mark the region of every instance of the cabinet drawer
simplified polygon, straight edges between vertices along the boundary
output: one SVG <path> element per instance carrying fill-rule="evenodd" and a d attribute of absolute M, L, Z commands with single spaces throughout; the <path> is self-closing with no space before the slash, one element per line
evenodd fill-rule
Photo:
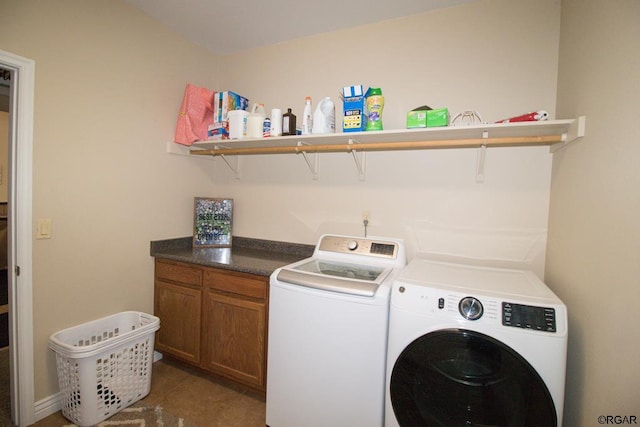
<path fill-rule="evenodd" d="M 206 270 L 204 274 L 204 286 L 223 291 L 260 299 L 266 299 L 267 295 L 267 278 L 263 278 L 258 276 L 235 274 L 213 270 Z"/>
<path fill-rule="evenodd" d="M 156 261 L 155 275 L 157 279 L 166 280 L 186 284 L 197 286 L 200 286 L 202 282 L 202 270 L 180 264 L 161 261 Z"/>

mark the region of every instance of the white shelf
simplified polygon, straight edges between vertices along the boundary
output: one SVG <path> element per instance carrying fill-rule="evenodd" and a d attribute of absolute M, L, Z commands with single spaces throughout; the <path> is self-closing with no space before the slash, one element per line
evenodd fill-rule
<path fill-rule="evenodd" d="M 364 153 L 368 151 L 383 151 L 446 148 L 481 148 L 482 157 L 487 147 L 522 146 L 550 146 L 552 151 L 584 136 L 586 118 L 583 116 L 576 119 L 562 120 L 465 125 L 420 129 L 390 130 L 381 131 L 287 136 L 256 139 L 230 140 L 222 140 L 198 142 L 189 147 L 169 142 L 168 151 L 177 154 L 187 154 L 199 156 L 221 156 L 239 178 L 238 158 L 233 166 L 225 156 L 267 154 L 303 154 L 315 179 L 317 175 L 317 156 L 312 160 L 307 155 L 329 152 L 351 152 L 357 164 L 360 177 L 364 177 Z"/>
<path fill-rule="evenodd" d="M 584 116 L 577 119 L 496 124 L 466 125 L 434 128 L 378 131 L 311 135 L 302 135 L 255 139 L 209 141 L 193 143 L 189 154 L 198 155 L 215 155 L 281 154 L 305 152 L 340 152 L 356 150 L 370 151 L 415 149 L 496 146 L 551 145 L 570 142 L 584 135 Z"/>

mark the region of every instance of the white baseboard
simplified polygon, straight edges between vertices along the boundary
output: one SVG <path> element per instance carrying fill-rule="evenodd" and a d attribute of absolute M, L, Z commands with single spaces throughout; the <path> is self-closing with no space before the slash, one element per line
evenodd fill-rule
<path fill-rule="evenodd" d="M 39 401 L 35 403 L 35 421 L 38 421 L 61 410 L 61 401 L 60 392 Z"/>

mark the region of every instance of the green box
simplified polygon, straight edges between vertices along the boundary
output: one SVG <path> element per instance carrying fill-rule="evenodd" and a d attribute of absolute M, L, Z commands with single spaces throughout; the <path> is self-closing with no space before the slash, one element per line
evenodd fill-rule
<path fill-rule="evenodd" d="M 441 108 L 439 109 L 435 109 L 426 111 L 426 127 L 437 127 L 448 126 L 449 122 L 449 113 L 447 108 Z"/>
<path fill-rule="evenodd" d="M 437 127 L 448 126 L 449 122 L 449 113 L 447 108 L 432 109 L 431 107 L 424 105 L 425 106 L 418 107 L 407 113 L 406 126 L 407 129 L 416 128 Z"/>
<path fill-rule="evenodd" d="M 423 128 L 427 127 L 427 110 L 419 110 L 418 109 L 407 112 L 406 127 L 407 129 L 416 128 Z"/>

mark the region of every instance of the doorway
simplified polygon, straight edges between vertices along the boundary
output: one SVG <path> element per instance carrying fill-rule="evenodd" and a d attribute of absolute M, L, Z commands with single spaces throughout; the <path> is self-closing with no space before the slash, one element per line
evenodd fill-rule
<path fill-rule="evenodd" d="M 9 76 L 8 93 L 8 153 L 6 170 L 2 176 L 7 182 L 7 225 L 6 229 L 7 241 L 8 325 L 9 344 L 8 348 L 9 368 L 9 389 L 12 422 L 20 427 L 27 426 L 35 422 L 33 355 L 32 265 L 32 190 L 33 110 L 35 63 L 31 60 L 0 50 L 0 68 Z"/>
<path fill-rule="evenodd" d="M 11 409 L 9 339 L 8 269 L 8 262 L 7 251 L 8 247 L 7 230 L 8 184 L 6 174 L 8 163 L 9 141 L 9 112 L 11 88 L 11 71 L 0 67 L 0 424 L 11 425 Z"/>

